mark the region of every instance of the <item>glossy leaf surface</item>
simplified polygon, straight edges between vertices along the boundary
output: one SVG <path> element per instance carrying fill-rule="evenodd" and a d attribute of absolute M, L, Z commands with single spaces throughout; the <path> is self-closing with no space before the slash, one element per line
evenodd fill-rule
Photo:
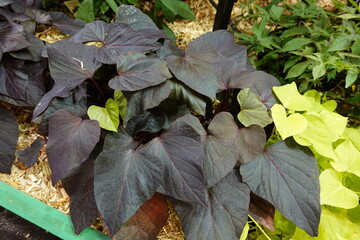
<path fill-rule="evenodd" d="M 162 176 L 163 168 L 163 164 L 157 157 L 145 152 L 142 147 L 135 149 L 139 144 L 121 130 L 119 133 L 108 133 L 105 139 L 104 145 L 104 149 L 96 159 L 94 172 L 95 176 L 95 196 L 97 205 L 100 212 L 103 217 L 106 224 L 109 228 L 111 235 L 114 235 L 120 228 L 140 207 L 143 204 L 153 196 Z"/>
<path fill-rule="evenodd" d="M 12 112 L 8 110 L 0 104 L 0 150 L 1 148 L 0 157 L 0 172 L 10 174 L 11 172 L 11 168 L 15 159 L 15 154 L 19 132 L 18 128 L 18 124 L 15 117 Z"/>
<path fill-rule="evenodd" d="M 52 182 L 55 184 L 70 172 L 70 171 L 79 166 L 87 159 L 99 140 L 100 134 L 100 128 L 97 121 L 91 120 L 83 120 L 66 109 L 61 109 L 52 114 L 49 123 L 49 137 L 46 151 L 52 172 Z"/>
<path fill-rule="evenodd" d="M 240 172 L 244 182 L 248 184 L 252 191 L 257 195 L 265 199 L 274 205 L 281 213 L 284 216 L 306 231 L 313 236 L 317 235 L 318 228 L 318 224 L 320 220 L 320 201 L 319 196 L 320 192 L 319 179 L 319 175 L 316 163 L 315 158 L 298 149 L 294 149 L 287 146 L 285 142 L 280 141 L 267 148 L 257 157 L 252 161 L 240 167 Z"/>
<path fill-rule="evenodd" d="M 208 190 L 209 196 L 207 200 L 208 208 L 205 208 L 199 205 L 194 206 L 183 203 L 175 203 L 175 209 L 179 215 L 187 239 L 229 240 L 235 240 L 239 239 L 241 232 L 247 221 L 248 211 L 248 207 L 250 199 L 250 191 L 247 185 L 241 182 L 239 174 L 234 170 L 233 170 L 217 184 L 216 184 Z"/>

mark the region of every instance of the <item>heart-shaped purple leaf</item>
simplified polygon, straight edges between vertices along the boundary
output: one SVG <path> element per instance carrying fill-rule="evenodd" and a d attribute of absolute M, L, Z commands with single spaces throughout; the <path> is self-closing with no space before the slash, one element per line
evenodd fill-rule
<path fill-rule="evenodd" d="M 175 203 L 175 209 L 179 215 L 185 234 L 186 239 L 233 240 L 238 240 L 248 218 L 248 209 L 250 197 L 250 190 L 247 185 L 241 182 L 241 178 L 236 170 L 233 170 L 217 184 L 216 184 L 208 190 L 209 196 L 207 201 L 209 206 L 205 208 L 199 205 L 193 206 L 183 203 Z"/>
<path fill-rule="evenodd" d="M 26 88 L 29 81 L 29 76 L 25 72 L 25 60 L 18 60 L 9 56 L 4 56 L 0 65 L 0 94 L 2 94 L 12 98 L 25 101 L 26 99 Z"/>
<path fill-rule="evenodd" d="M 236 63 L 237 68 L 244 70 L 254 70 L 254 68 L 251 64 L 247 56 L 247 51 L 246 47 L 235 43 L 234 39 L 233 34 L 226 30 L 218 30 L 216 31 L 207 33 L 201 36 L 195 40 L 192 44 L 197 46 L 198 50 L 206 53 L 211 52 L 217 53 L 222 59 L 226 59 Z"/>
<path fill-rule="evenodd" d="M 51 90 L 44 95 L 41 99 L 38 104 L 35 108 L 33 112 L 33 119 L 36 119 L 49 105 L 49 104 L 53 98 L 57 97 L 61 97 L 64 98 L 68 96 L 70 91 L 74 88 L 72 87 L 64 87 L 60 85 L 55 83 Z"/>
<path fill-rule="evenodd" d="M 11 172 L 11 168 L 15 159 L 15 154 L 19 132 L 18 128 L 18 124 L 16 119 L 13 113 L 1 105 L 0 106 L 0 150 L 1 148 L 0 155 L 0 172 L 10 174 Z"/>
<path fill-rule="evenodd" d="M 76 233 L 79 234 L 83 230 L 93 223 L 98 215 L 97 210 L 95 199 L 94 190 L 94 159 L 90 158 L 78 167 L 69 173 L 62 181 L 62 183 L 66 191 L 70 196 L 70 211 L 71 219 L 73 223 Z"/>
<path fill-rule="evenodd" d="M 46 141 L 43 139 L 39 137 L 31 144 L 31 146 L 26 148 L 22 150 L 19 150 L 17 151 L 18 159 L 20 162 L 24 163 L 27 168 L 29 168 L 38 161 L 38 154 L 42 147 L 45 145 Z"/>
<path fill-rule="evenodd" d="M 119 56 L 117 63 L 117 67 L 118 75 L 109 81 L 109 85 L 111 88 L 126 91 L 135 91 L 143 89 L 148 87 L 157 85 L 163 82 L 172 76 L 168 69 L 165 61 L 159 58 L 155 57 L 148 57 L 143 54 L 139 53 L 127 53 Z"/>
<path fill-rule="evenodd" d="M 96 202 L 99 210 L 104 219 L 104 221 L 108 227 L 111 235 L 115 234 L 120 228 L 122 224 L 128 220 L 139 208 L 143 204 L 152 197 L 162 177 L 163 165 L 160 159 L 143 151 L 141 147 L 135 149 L 140 143 L 136 142 L 122 130 L 120 133 L 109 132 L 105 139 L 103 150 L 96 159 L 94 172 L 95 176 L 95 192 Z"/>
<path fill-rule="evenodd" d="M 166 61 L 170 70 L 176 77 L 178 79 L 184 83 L 192 89 L 210 98 L 210 99 L 214 99 L 217 91 L 218 85 L 218 79 L 216 71 L 218 67 L 218 62 L 217 55 L 212 53 L 205 53 L 196 51 L 196 49 L 190 49 L 190 45 L 185 56 L 180 56 L 172 55 L 167 57 Z"/>
<path fill-rule="evenodd" d="M 100 62 L 108 64 L 116 64 L 118 59 L 121 54 L 129 52 L 146 52 L 158 49 L 159 47 L 156 43 L 155 45 L 156 40 L 152 39 L 148 39 L 135 30 L 134 30 L 126 24 L 117 22 L 110 23 L 108 24 L 102 21 L 98 20 L 87 24 L 81 31 L 72 38 L 73 41 L 78 42 L 88 42 L 92 41 L 96 42 L 100 42 L 104 45 L 98 49 L 96 57 Z"/>
<path fill-rule="evenodd" d="M 98 49 L 97 47 L 93 46 L 89 46 L 67 40 L 63 40 L 52 44 L 47 47 L 47 51 L 49 59 L 49 67 L 51 76 L 54 78 L 55 82 L 61 86 L 66 87 L 74 87 L 79 85 L 87 79 L 93 78 L 95 72 L 100 66 L 102 64 L 95 59 L 95 55 Z"/>
<path fill-rule="evenodd" d="M 46 150 L 52 172 L 52 181 L 54 185 L 72 170 L 79 166 L 87 159 L 94 148 L 100 137 L 100 128 L 98 122 L 94 120 L 83 120 L 77 116 L 73 115 L 68 109 L 61 109 L 52 114 L 49 121 L 49 133 L 48 142 Z"/>
<path fill-rule="evenodd" d="M 204 172 L 208 187 L 212 186 L 229 173 L 234 167 L 237 162 L 243 163 L 248 162 L 255 158 L 262 150 L 266 141 L 266 136 L 264 131 L 261 127 L 254 125 L 247 128 L 239 128 L 232 115 L 227 112 L 222 112 L 217 114 L 210 123 L 208 129 L 208 137 L 206 138 L 204 148 L 206 156 L 204 163 Z"/>
<path fill-rule="evenodd" d="M 0 21 L 0 52 L 4 53 L 19 50 L 25 48 L 31 45 L 31 44 L 27 39 L 22 25 L 15 23 L 6 21 L 2 20 L 4 21 Z"/>
<path fill-rule="evenodd" d="M 282 215 L 293 222 L 299 227 L 303 229 L 312 236 L 317 235 L 321 209 L 320 204 L 319 172 L 315 158 L 301 150 L 289 147 L 285 142 L 280 141 L 267 148 L 251 162 L 245 164 L 240 167 L 240 172 L 244 182 L 251 188 L 252 192 L 270 202 L 280 211 Z"/>
<path fill-rule="evenodd" d="M 61 12 L 51 11 L 50 10 L 49 14 L 52 20 L 52 23 L 63 33 L 71 35 L 76 35 L 74 34 L 78 33 L 85 25 L 87 23 L 80 19 L 74 19 Z"/>
<path fill-rule="evenodd" d="M 199 204 L 203 206 L 206 206 L 205 180 L 203 174 L 202 165 L 204 157 L 203 149 L 203 145 L 201 140 L 202 136 L 198 132 L 193 126 L 194 125 L 198 126 L 200 124 L 198 119 L 190 115 L 187 115 L 178 119 L 170 125 L 169 129 L 157 138 L 155 138 L 144 146 L 144 151 L 148 152 L 150 155 L 154 155 L 163 161 L 164 167 L 164 175 L 162 181 L 162 186 L 165 191 L 164 194 L 168 195 L 180 200 Z"/>

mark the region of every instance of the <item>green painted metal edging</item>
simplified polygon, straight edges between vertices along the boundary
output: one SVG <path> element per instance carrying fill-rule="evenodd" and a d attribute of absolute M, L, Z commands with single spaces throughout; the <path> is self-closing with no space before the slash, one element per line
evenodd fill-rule
<path fill-rule="evenodd" d="M 70 218 L 71 217 L 26 194 L 0 181 L 0 206 L 5 208 L 23 218 L 64 240 L 109 240 L 110 238 L 102 233 L 90 227 L 80 233 L 82 234 L 76 235 Z"/>

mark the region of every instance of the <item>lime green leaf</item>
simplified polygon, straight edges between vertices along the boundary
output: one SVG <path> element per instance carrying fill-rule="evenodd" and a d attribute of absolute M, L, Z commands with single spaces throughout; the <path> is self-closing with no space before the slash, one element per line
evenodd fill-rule
<path fill-rule="evenodd" d="M 105 105 L 105 108 L 93 105 L 89 107 L 87 113 L 90 119 L 92 120 L 96 120 L 98 121 L 101 128 L 111 131 L 117 132 L 118 127 L 119 123 L 119 108 L 115 100 L 113 99 L 108 99 Z"/>
<path fill-rule="evenodd" d="M 122 119 L 125 119 L 126 112 L 127 100 L 123 94 L 120 90 L 115 90 L 114 93 L 114 98 L 117 104 L 119 109 L 119 113 Z"/>
<path fill-rule="evenodd" d="M 312 73 L 314 80 L 315 80 L 323 76 L 326 72 L 325 64 L 323 63 L 321 63 L 313 67 Z"/>
<path fill-rule="evenodd" d="M 286 43 L 281 51 L 283 52 L 296 50 L 299 49 L 307 44 L 312 42 L 312 40 L 308 38 L 294 38 Z"/>
<path fill-rule="evenodd" d="M 303 230 L 297 227 L 295 233 L 292 237 L 291 240 L 334 240 L 336 239 L 331 239 L 328 234 L 326 230 L 320 224 L 319 229 L 319 233 L 317 237 L 312 237 L 309 235 Z"/>
<path fill-rule="evenodd" d="M 342 138 L 345 139 L 350 139 L 354 146 L 360 151 L 360 128 L 346 128 L 344 131 Z"/>
<path fill-rule="evenodd" d="M 273 87 L 273 90 L 277 97 L 283 105 L 287 108 L 291 110 L 296 110 L 300 111 L 307 110 L 311 105 L 307 98 L 300 94 L 297 89 L 295 82 L 290 83 L 292 84 L 288 84 L 283 86 L 277 87 Z"/>
<path fill-rule="evenodd" d="M 262 127 L 264 127 L 269 124 L 272 123 L 272 118 L 270 117 L 266 107 L 261 101 L 259 97 L 248 88 L 245 88 L 238 93 L 237 99 L 241 107 L 241 110 L 237 116 L 239 120 L 243 125 L 247 127 L 251 125 L 256 124 Z"/>
<path fill-rule="evenodd" d="M 341 240 L 355 240 L 360 239 L 360 225 L 352 222 L 348 219 L 345 215 L 337 213 L 334 213 L 329 210 L 323 207 L 320 225 L 321 226 L 325 229 L 326 229 L 328 236 L 332 236 L 331 237 L 327 239 Z"/>
<path fill-rule="evenodd" d="M 94 10 L 94 5 L 93 0 L 84 0 L 81 4 L 76 14 L 76 18 L 78 18 L 83 20 L 86 22 L 90 22 L 94 21 L 95 17 Z"/>
<path fill-rule="evenodd" d="M 294 136 L 294 138 L 298 144 L 305 146 L 311 146 L 321 155 L 331 159 L 336 159 L 331 140 L 333 139 L 331 131 L 328 126 L 321 118 L 318 114 L 308 113 L 303 115 L 307 119 L 308 124 L 306 129 L 300 133 Z"/>
<path fill-rule="evenodd" d="M 339 51 L 347 49 L 350 45 L 352 41 L 353 37 L 354 36 L 350 35 L 346 34 L 348 35 L 341 35 L 336 38 L 330 46 L 328 50 L 329 51 Z"/>
<path fill-rule="evenodd" d="M 359 224 L 360 222 L 360 205 L 358 205 L 358 206 L 352 209 L 347 210 L 347 217 L 353 222 Z"/>
<path fill-rule="evenodd" d="M 288 79 L 288 78 L 292 78 L 300 76 L 306 69 L 307 67 L 311 62 L 312 61 L 306 61 L 298 63 L 291 67 L 288 73 L 285 78 Z"/>
<path fill-rule="evenodd" d="M 321 173 L 319 178 L 320 180 L 320 203 L 337 207 L 348 209 L 356 207 L 359 203 L 359 199 L 356 193 L 349 189 L 344 186 L 341 181 L 341 175 L 332 169 L 326 169 Z"/>
<path fill-rule="evenodd" d="M 314 90 L 310 90 L 306 92 L 305 91 L 304 95 L 307 99 L 309 102 L 311 106 L 307 109 L 309 109 L 309 111 L 319 113 L 324 110 L 324 108 L 321 104 L 320 102 L 321 100 L 321 95 L 318 91 Z"/>
<path fill-rule="evenodd" d="M 350 70 L 348 70 L 347 73 L 345 80 L 345 88 L 346 88 L 352 85 L 358 78 L 358 73 Z"/>
<path fill-rule="evenodd" d="M 286 111 L 284 107 L 279 104 L 275 104 L 271 109 L 272 116 L 276 127 L 276 128 L 284 141 L 288 136 L 293 136 L 302 132 L 306 129 L 308 124 L 306 118 L 302 115 L 298 113 L 291 114 L 288 118 L 286 115 Z"/>
<path fill-rule="evenodd" d="M 274 221 L 274 226 L 276 230 L 280 230 L 282 234 L 291 235 L 293 235 L 295 231 L 296 227 L 296 225 L 292 222 L 286 218 L 276 209 L 275 208 Z"/>
<path fill-rule="evenodd" d="M 340 172 L 349 172 L 354 174 L 360 177 L 360 151 L 354 147 L 354 146 L 350 140 L 345 140 L 344 142 L 337 146 L 336 150 L 335 148 L 335 153 L 337 157 L 336 161 L 329 162 L 331 163 L 331 164 L 334 168 L 335 169 Z"/>
<path fill-rule="evenodd" d="M 343 133 L 346 127 L 347 123 L 347 118 L 337 113 L 326 110 L 322 110 L 324 111 L 321 111 L 319 116 L 328 127 L 330 135 L 331 136 L 330 141 L 333 142 L 339 139 L 339 138 Z"/>
<path fill-rule="evenodd" d="M 247 238 L 249 230 L 249 226 L 248 222 L 247 222 L 243 229 L 242 233 L 239 240 L 247 240 Z"/>
<path fill-rule="evenodd" d="M 322 105 L 325 109 L 332 112 L 335 111 L 336 107 L 337 109 L 337 102 L 334 100 L 331 100 L 324 102 Z"/>

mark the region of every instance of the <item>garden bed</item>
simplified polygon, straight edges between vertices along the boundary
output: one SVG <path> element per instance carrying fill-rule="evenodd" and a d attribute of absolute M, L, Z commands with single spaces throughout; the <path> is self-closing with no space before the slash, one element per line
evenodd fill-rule
<path fill-rule="evenodd" d="M 25 166 L 18 162 L 13 165 L 11 175 L 0 174 L 0 180 L 10 185 L 60 211 L 69 215 L 69 197 L 60 183 L 52 187 L 51 180 L 51 172 L 46 157 L 45 150 L 41 149 L 38 162 L 32 167 L 26 170 Z M 178 21 L 168 25 L 178 36 L 178 43 L 181 47 L 186 48 L 187 44 L 191 41 L 204 33 L 212 31 L 212 27 L 215 13 L 215 10 L 208 1 L 202 1 L 190 0 L 189 3 L 195 13 L 196 21 Z M 31 123 L 31 109 L 12 109 L 16 113 L 20 128 L 20 136 L 18 144 L 18 149 L 23 149 L 27 147 L 38 137 L 37 131 L 37 125 Z M 184 239 L 179 220 L 174 211 L 170 207 L 169 216 L 170 216 L 167 224 L 158 235 L 158 239 Z M 48 42 L 58 40 L 64 37 L 57 32 L 49 32 L 41 37 Z M 239 5 L 236 5 L 232 14 L 237 15 L 242 14 Z M 249 23 L 244 23 L 237 26 L 241 29 L 249 29 Z"/>

